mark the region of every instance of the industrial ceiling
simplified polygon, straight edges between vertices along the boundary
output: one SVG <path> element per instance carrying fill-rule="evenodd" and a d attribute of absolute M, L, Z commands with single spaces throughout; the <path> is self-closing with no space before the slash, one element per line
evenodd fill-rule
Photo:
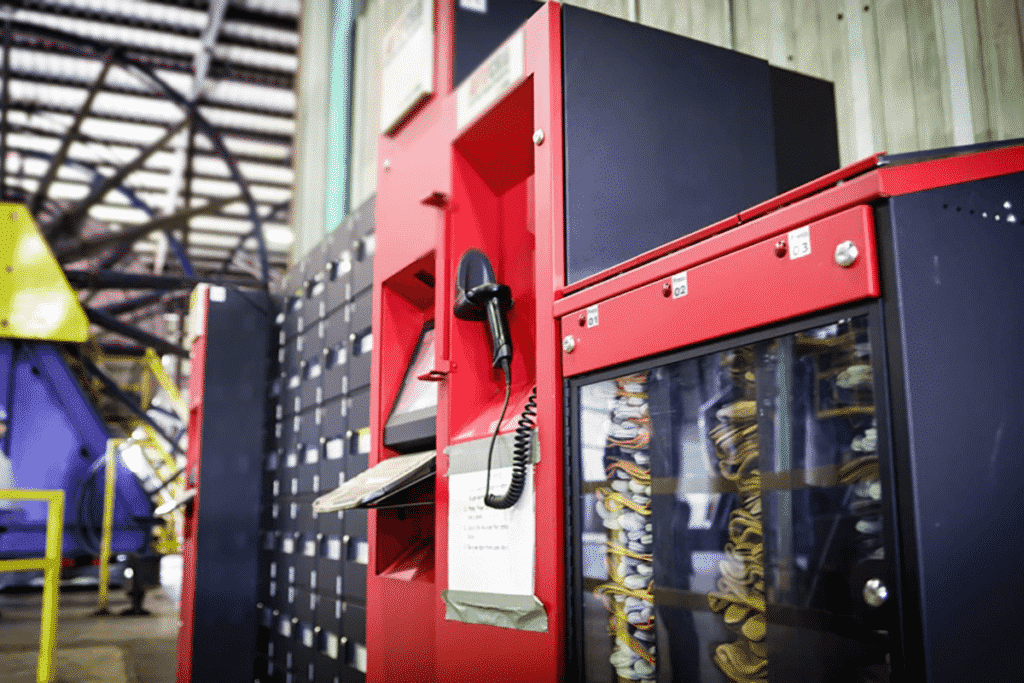
<path fill-rule="evenodd" d="M 76 286 L 98 285 L 97 273 L 113 271 L 238 282 L 265 283 L 283 269 L 293 237 L 287 221 L 291 195 L 299 0 L 26 0 L 0 5 L 3 35 L 0 154 L 4 197 L 27 203 Z"/>

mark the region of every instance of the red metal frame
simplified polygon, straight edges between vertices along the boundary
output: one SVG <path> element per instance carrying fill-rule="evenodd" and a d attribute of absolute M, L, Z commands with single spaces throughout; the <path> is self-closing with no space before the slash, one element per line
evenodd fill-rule
<path fill-rule="evenodd" d="M 380 136 L 373 311 L 375 346 L 371 372 L 371 465 L 395 454 L 382 446 L 383 428 L 424 321 L 435 321 L 436 358 L 429 378 L 438 381 L 436 504 L 396 512 L 370 510 L 367 588 L 367 681 L 556 681 L 565 679 L 565 594 L 562 378 L 753 327 L 880 295 L 870 202 L 884 196 L 1024 169 L 1021 147 L 951 160 L 937 166 L 878 167 L 879 156 L 872 156 L 568 287 L 564 285 L 564 208 L 560 6 L 550 1 L 520 28 L 525 54 L 523 76 L 462 132 L 456 125 L 457 106 L 452 74 L 454 0 L 436 0 L 435 92 L 391 134 Z M 448 445 L 487 436 L 503 399 L 503 379 L 489 365 L 489 344 L 484 326 L 453 319 L 454 271 L 462 253 L 473 246 L 489 255 L 499 280 L 511 287 L 515 303 L 508 316 L 514 349 L 512 402 L 501 432 L 510 432 L 533 384 L 537 385 L 539 461 L 535 469 L 536 536 L 535 593 L 547 611 L 549 631 L 537 633 L 446 620 L 442 591 L 447 589 Z M 388 575 L 403 544 L 432 536 L 433 548 L 414 573 Z M 785 232 L 805 226 L 811 231 L 812 254 L 798 259 L 775 255 Z M 684 269 L 691 279 L 687 297 L 663 296 L 663 286 Z M 835 244 L 853 240 L 861 254 L 851 267 L 835 264 Z M 601 320 L 597 327 L 580 327 L 578 314 L 597 303 Z M 572 334 L 577 344 L 573 354 L 561 351 L 561 337 Z M 636 325 L 641 315 L 644 335 L 623 333 Z M 539 145 L 530 140 L 537 129 L 544 134 Z"/>
<path fill-rule="evenodd" d="M 668 254 L 751 220 L 786 205 L 802 199 L 877 166 L 882 154 L 876 154 L 808 182 L 798 187 L 770 199 L 740 213 L 726 218 L 706 227 L 650 250 L 610 268 L 583 279 L 561 289 L 558 293 L 562 296 L 567 296 Z"/>
<path fill-rule="evenodd" d="M 781 201 L 785 195 L 742 212 L 739 217 L 731 217 L 697 232 L 702 242 L 716 245 L 715 254 L 724 254 L 859 204 L 868 204 L 878 199 L 938 187 L 963 183 L 990 177 L 1024 171 L 1024 145 L 902 166 L 882 166 L 868 172 L 850 176 L 842 182 L 792 203 Z M 606 273 L 611 276 L 587 289 L 570 294 L 554 302 L 554 313 L 559 317 L 643 285 L 670 274 L 673 266 L 666 265 L 666 255 L 695 243 L 690 235 L 648 253 L 653 259 L 622 273 L 617 267 L 596 275 L 598 279 Z M 846 169 L 862 167 L 878 157 L 870 157 Z"/>
<path fill-rule="evenodd" d="M 193 318 L 204 321 L 202 333 L 196 337 L 191 346 L 188 402 L 189 416 L 187 428 L 188 444 L 186 452 L 186 488 L 194 489 L 196 494 L 184 510 L 181 546 L 182 550 L 183 571 L 179 620 L 177 670 L 177 683 L 191 683 L 192 677 L 193 629 L 194 625 L 198 510 L 200 503 L 198 483 L 202 437 L 206 347 L 206 323 L 209 304 L 209 289 L 201 286 L 192 305 L 202 308 Z"/>
<path fill-rule="evenodd" d="M 557 326 L 551 314 L 556 283 L 564 282 L 560 7 L 549 2 L 521 28 L 525 57 L 523 77 L 462 132 L 456 128 L 456 96 L 452 81 L 453 0 L 436 0 L 435 94 L 391 135 L 380 138 L 374 289 L 374 334 L 383 353 L 373 354 L 371 404 L 372 464 L 394 453 L 380 447 L 383 427 L 423 321 L 435 319 L 436 360 L 430 378 L 439 380 L 438 453 L 435 505 L 400 515 L 372 510 L 369 516 L 370 555 L 367 582 L 368 681 L 561 680 L 564 656 L 564 580 L 561 442 L 561 392 Z M 447 444 L 487 435 L 502 405 L 503 379 L 489 367 L 489 345 L 483 325 L 452 320 L 453 272 L 462 253 L 469 247 L 482 248 L 492 260 L 498 279 L 512 288 L 515 303 L 508 315 L 513 345 L 513 397 L 501 432 L 511 431 L 533 385 L 537 384 L 541 460 L 535 470 L 536 536 L 535 591 L 548 612 L 549 632 L 537 633 L 447 621 L 441 591 L 447 589 Z M 434 538 L 433 564 L 412 581 L 386 575 L 394 545 L 386 539 L 421 536 L 430 525 Z M 435 279 L 434 294 L 417 289 L 415 274 L 422 269 Z M 538 146 L 531 139 L 534 130 L 543 129 L 545 138 Z"/>
<path fill-rule="evenodd" d="M 879 295 L 874 223 L 870 207 L 859 205 L 809 224 L 811 251 L 807 256 L 792 259 L 785 238 L 768 237 L 741 248 L 722 252 L 711 239 L 665 258 L 660 265 L 669 270 L 666 276 L 596 304 L 598 325 L 588 327 L 586 308 L 561 317 L 561 335 L 574 338 L 573 351 L 563 353 L 564 375 L 570 376 L 642 358 Z M 849 239 L 860 251 L 853 264 L 846 268 L 834 263 L 835 246 Z M 673 297 L 672 274 L 687 273 L 687 294 Z"/>

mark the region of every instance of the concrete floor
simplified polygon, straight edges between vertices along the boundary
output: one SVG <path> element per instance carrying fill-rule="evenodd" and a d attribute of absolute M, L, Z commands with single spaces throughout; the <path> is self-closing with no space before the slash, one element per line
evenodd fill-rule
<path fill-rule="evenodd" d="M 56 659 L 56 683 L 173 683 L 176 679 L 176 643 L 178 623 L 178 609 L 161 587 L 148 592 L 145 603 L 152 616 L 121 617 L 116 615 L 130 605 L 123 591 L 112 589 L 110 595 L 111 616 L 95 617 L 97 594 L 95 589 L 69 588 L 61 591 Z M 35 683 L 39 641 L 41 592 L 18 593 L 0 592 L 0 681 L 7 683 Z"/>

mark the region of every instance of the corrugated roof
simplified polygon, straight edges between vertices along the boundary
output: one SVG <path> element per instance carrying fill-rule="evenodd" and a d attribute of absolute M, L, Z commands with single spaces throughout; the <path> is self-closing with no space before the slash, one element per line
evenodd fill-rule
<path fill-rule="evenodd" d="M 295 97 L 292 89 L 297 65 L 299 2 L 276 0 L 230 0 L 224 10 L 215 39 L 209 40 L 208 24 L 219 0 L 26 0 L 0 13 L 9 30 L 7 57 L 6 162 L 4 179 L 8 190 L 29 197 L 35 192 L 91 95 L 92 100 L 48 190 L 46 208 L 39 213 L 42 224 L 83 201 L 96 186 L 156 142 L 185 117 L 185 111 L 145 71 L 149 71 L 186 101 L 193 95 L 195 56 L 205 50 L 210 64 L 197 101 L 198 113 L 216 130 L 232 160 L 225 159 L 201 129 L 191 146 L 191 164 L 184 159 L 189 146 L 185 129 L 124 179 L 121 191 L 112 191 L 88 209 L 89 235 L 111 234 L 184 206 L 183 194 L 188 190 L 194 207 L 215 199 L 250 195 L 259 216 L 275 215 L 263 226 L 269 266 L 274 273 L 283 268 L 292 239 L 287 212 L 279 209 L 291 199 Z M 199 272 L 260 271 L 258 254 L 249 249 L 225 269 L 223 262 L 252 227 L 249 205 L 239 200 L 210 215 L 194 216 L 176 233 Z M 174 256 L 157 257 L 166 242 L 154 233 L 132 245 L 135 263 L 151 270 L 155 261 L 165 261 L 168 273 L 182 270 Z M 107 47 L 117 52 L 99 88 L 95 84 L 103 70 Z M 68 234 L 55 234 L 55 243 L 73 238 Z"/>

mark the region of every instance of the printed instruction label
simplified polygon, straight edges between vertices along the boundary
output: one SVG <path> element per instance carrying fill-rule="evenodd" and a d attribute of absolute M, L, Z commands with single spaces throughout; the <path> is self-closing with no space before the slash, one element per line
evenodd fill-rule
<path fill-rule="evenodd" d="M 434 23 L 434 0 L 413 0 L 384 36 L 382 43 L 381 114 L 381 132 L 389 133 L 421 99 L 433 92 Z"/>
<path fill-rule="evenodd" d="M 599 322 L 599 306 L 596 304 L 587 308 L 586 313 L 586 325 L 588 329 L 598 326 Z"/>
<path fill-rule="evenodd" d="M 811 246 L 809 226 L 804 227 L 793 230 L 788 233 L 789 256 L 791 260 L 807 256 L 811 254 Z"/>
<path fill-rule="evenodd" d="M 524 74 L 524 37 L 522 31 L 518 31 L 470 75 L 459 87 L 456 96 L 456 109 L 457 127 L 460 131 L 500 99 Z"/>
<path fill-rule="evenodd" d="M 676 299 L 687 295 L 688 291 L 688 279 L 687 270 L 672 276 L 671 282 L 672 292 L 672 298 Z"/>
<path fill-rule="evenodd" d="M 448 589 L 512 595 L 532 595 L 534 586 L 535 513 L 533 486 L 533 469 L 531 465 L 527 470 L 525 485 L 520 501 L 512 508 L 501 510 L 488 507 L 483 502 L 487 481 L 487 470 L 449 475 L 448 554 Z M 511 478 L 512 467 L 494 468 L 491 474 L 491 491 L 506 491 Z"/>

